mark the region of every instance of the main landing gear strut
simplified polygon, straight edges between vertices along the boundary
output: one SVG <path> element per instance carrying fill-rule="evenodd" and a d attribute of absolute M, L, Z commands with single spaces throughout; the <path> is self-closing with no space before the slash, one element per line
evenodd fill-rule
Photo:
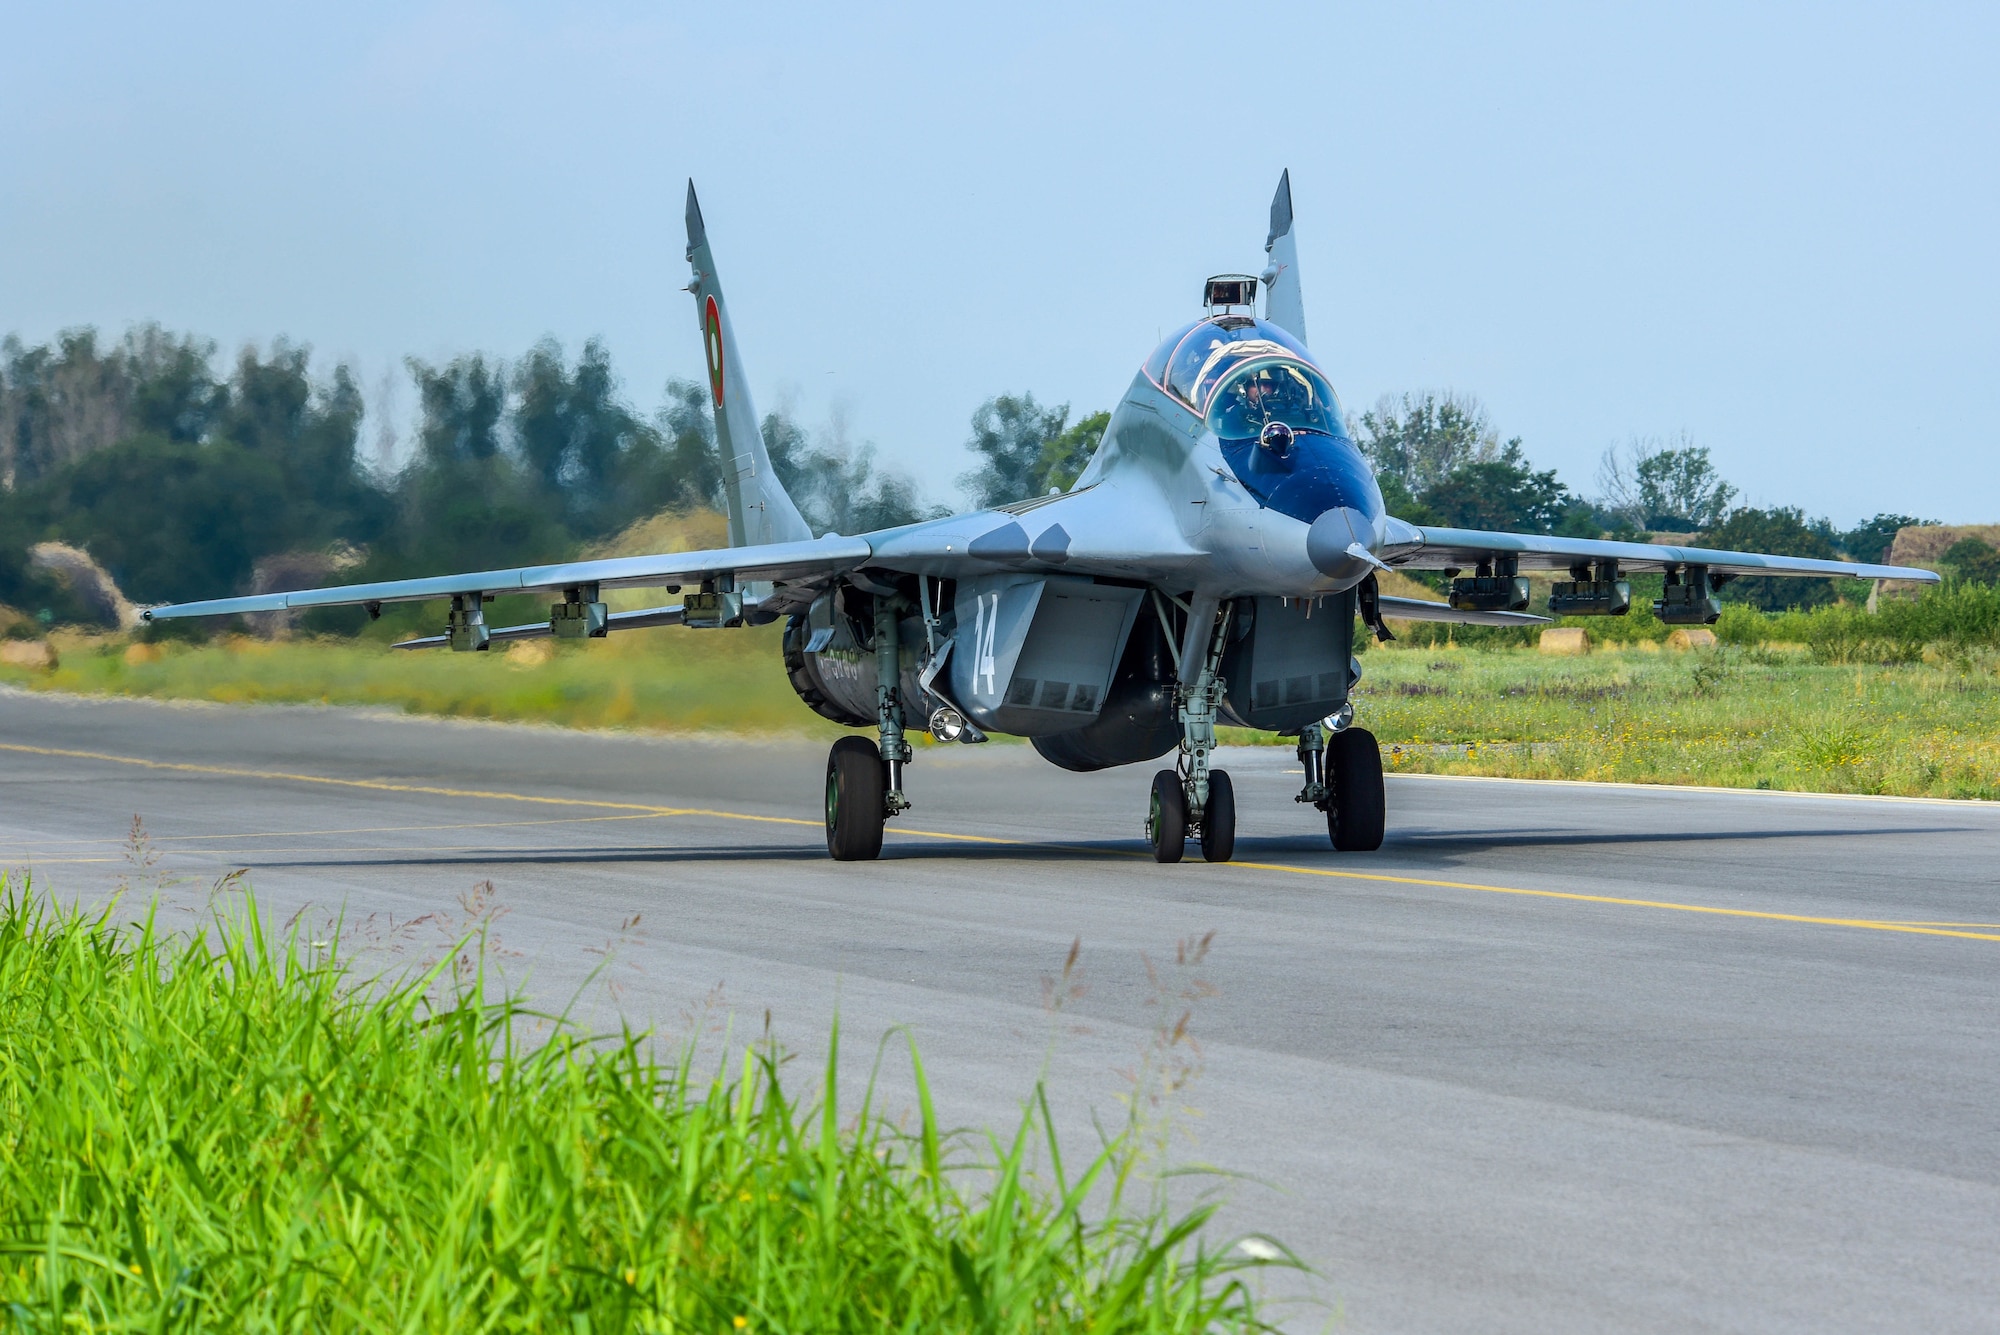
<path fill-rule="evenodd" d="M 825 815 L 828 851 L 835 860 L 873 860 L 881 853 L 885 821 L 911 805 L 903 790 L 903 770 L 914 754 L 904 735 L 904 703 L 901 697 L 899 621 L 905 602 L 899 597 L 877 596 L 874 601 L 874 636 L 878 681 L 878 742 L 857 736 L 843 737 L 834 743 L 829 755 L 826 778 Z"/>
<path fill-rule="evenodd" d="M 1345 705 L 1332 721 L 1341 726 L 1328 737 L 1325 725 L 1315 723 L 1301 730 L 1297 752 L 1306 781 L 1295 801 L 1316 806 L 1326 814 L 1329 836 L 1336 851 L 1375 851 L 1384 839 L 1386 806 L 1379 748 L 1376 738 L 1367 730 L 1344 726 L 1353 714 Z"/>

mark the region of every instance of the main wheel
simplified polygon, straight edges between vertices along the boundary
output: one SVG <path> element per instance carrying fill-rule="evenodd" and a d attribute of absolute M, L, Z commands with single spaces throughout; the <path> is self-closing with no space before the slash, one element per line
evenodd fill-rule
<path fill-rule="evenodd" d="M 1211 770 L 1209 776 L 1209 792 L 1201 823 L 1200 842 L 1204 858 L 1209 862 L 1226 862 L 1232 859 L 1235 835 L 1236 817 L 1232 782 L 1226 771 Z"/>
<path fill-rule="evenodd" d="M 825 815 L 828 851 L 836 861 L 871 860 L 880 856 L 885 818 L 885 771 L 876 742 L 863 736 L 847 736 L 835 742 L 829 754 L 826 777 Z"/>
<path fill-rule="evenodd" d="M 1162 770 L 1156 773 L 1152 786 L 1146 831 L 1157 863 L 1176 863 L 1181 861 L 1185 850 L 1187 822 L 1186 803 L 1180 777 L 1175 770 Z"/>
<path fill-rule="evenodd" d="M 1333 794 L 1327 808 L 1329 834 L 1334 848 L 1340 851 L 1373 851 L 1380 848 L 1385 834 L 1386 806 L 1379 746 L 1373 734 L 1364 729 L 1348 728 L 1330 738 L 1326 750 L 1327 776 Z"/>

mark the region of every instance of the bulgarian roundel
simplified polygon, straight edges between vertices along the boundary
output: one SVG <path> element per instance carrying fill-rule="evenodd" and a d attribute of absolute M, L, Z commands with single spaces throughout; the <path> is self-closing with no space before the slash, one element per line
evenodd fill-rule
<path fill-rule="evenodd" d="M 714 406 L 719 410 L 724 404 L 724 372 L 722 339 L 718 303 L 712 294 L 706 299 L 704 309 L 704 342 Z"/>

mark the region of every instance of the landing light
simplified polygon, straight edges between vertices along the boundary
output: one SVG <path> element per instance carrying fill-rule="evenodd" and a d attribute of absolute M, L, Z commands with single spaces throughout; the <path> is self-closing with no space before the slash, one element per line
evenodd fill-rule
<path fill-rule="evenodd" d="M 940 707 L 932 715 L 928 724 L 928 729 L 933 738 L 940 743 L 955 742 L 964 736 L 969 725 L 966 719 L 957 711 L 949 707 Z"/>
<path fill-rule="evenodd" d="M 1352 701 L 1346 701 L 1323 721 L 1323 726 L 1331 733 L 1340 733 L 1352 725 L 1355 711 Z"/>

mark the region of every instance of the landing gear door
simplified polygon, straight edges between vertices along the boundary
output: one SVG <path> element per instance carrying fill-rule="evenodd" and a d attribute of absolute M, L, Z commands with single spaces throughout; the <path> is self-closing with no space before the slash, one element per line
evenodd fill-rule
<path fill-rule="evenodd" d="M 959 707 L 983 729 L 1023 736 L 1045 735 L 1084 727 L 1096 719 L 1144 594 L 1138 589 L 1096 584 L 1084 578 L 1010 575 L 959 581 L 956 594 L 956 641 L 950 662 L 952 694 Z"/>
<path fill-rule="evenodd" d="M 1226 712 L 1230 722 L 1289 735 L 1333 712 L 1346 700 L 1351 683 L 1352 630 L 1356 611 L 1355 595 L 1350 591 L 1312 603 L 1268 597 L 1241 600 L 1222 670 L 1227 684 Z"/>

